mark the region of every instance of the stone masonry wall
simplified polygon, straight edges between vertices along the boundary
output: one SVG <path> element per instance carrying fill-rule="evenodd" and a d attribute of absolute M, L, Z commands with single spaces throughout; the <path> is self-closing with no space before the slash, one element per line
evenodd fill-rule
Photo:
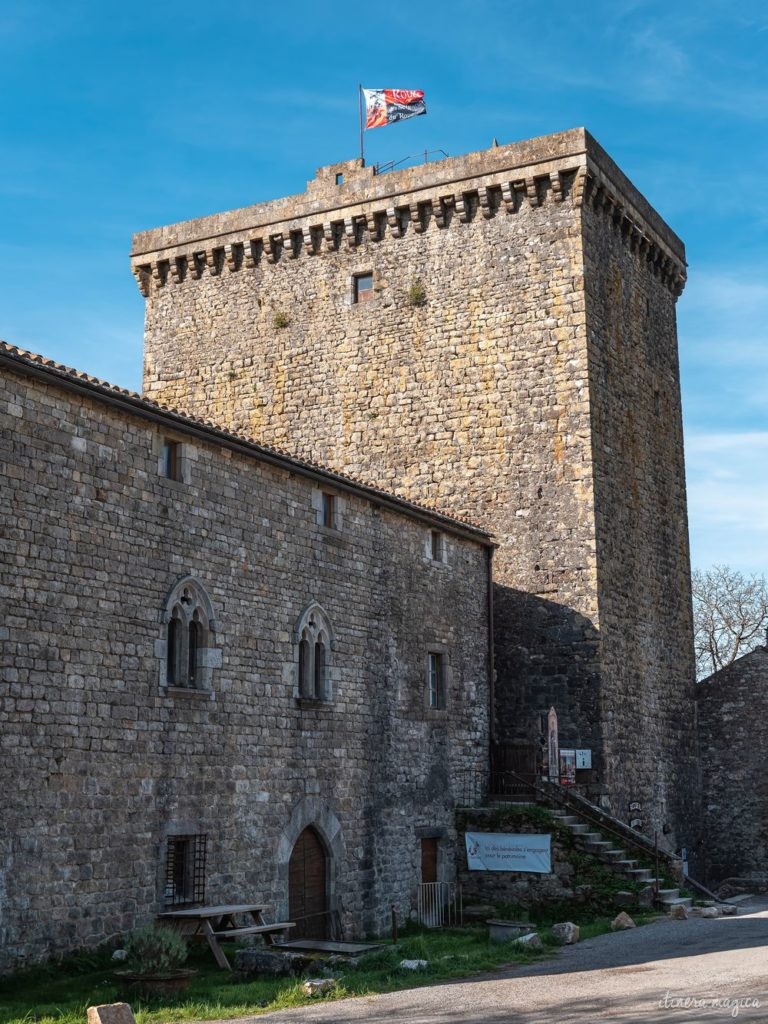
<path fill-rule="evenodd" d="M 699 857 L 704 866 L 704 876 L 709 886 L 716 886 L 727 878 L 756 879 L 746 883 L 745 892 L 765 891 L 768 884 L 768 786 L 763 729 L 768 691 L 768 650 L 768 646 L 754 650 L 697 685 L 697 699 L 703 802 L 703 816 Z"/>
<path fill-rule="evenodd" d="M 628 239 L 614 201 L 596 181 L 587 189 L 583 210 L 586 308 L 589 337 L 590 395 L 592 417 L 599 609 L 602 665 L 602 715 L 605 741 L 606 781 L 613 813 L 624 820 L 640 819 L 648 835 L 657 830 L 666 845 L 691 845 L 694 825 L 698 819 L 691 593 L 684 461 L 674 292 L 654 272 L 639 239 Z M 630 813 L 630 803 L 642 805 Z"/>
<path fill-rule="evenodd" d="M 526 741 L 538 728 L 539 713 L 557 704 L 564 739 L 601 746 L 595 634 L 597 611 L 580 219 L 573 192 L 580 166 L 578 149 L 555 140 L 549 146 L 529 147 L 523 169 L 488 173 L 489 158 L 508 168 L 518 153 L 483 154 L 378 178 L 348 178 L 340 189 L 320 177 L 308 194 L 277 210 L 287 227 L 302 224 L 302 248 L 248 248 L 258 258 L 232 272 L 226 262 L 176 281 L 158 256 L 148 279 L 144 387 L 149 396 L 218 420 L 397 491 L 471 517 L 490 528 L 501 545 L 495 560 L 499 731 Z M 329 204 L 353 203 L 310 247 L 303 244 L 312 216 L 296 221 L 318 193 Z M 234 214 L 226 220 L 162 230 L 162 244 L 232 226 Z M 352 275 L 372 270 L 375 294 L 371 302 L 352 303 Z M 424 305 L 410 305 L 408 292 L 416 281 L 424 288 Z M 343 229 L 351 217 L 360 218 L 353 246 Z M 265 219 L 274 204 L 241 214 Z M 374 211 L 393 203 L 394 217 L 378 218 Z M 381 191 L 407 193 L 403 199 L 377 199 Z M 154 237 L 137 236 L 135 248 L 155 244 Z M 452 193 L 428 206 L 419 200 Z M 289 320 L 286 327 L 275 326 L 278 312 Z M 376 224 L 375 238 L 361 224 Z"/>
<path fill-rule="evenodd" d="M 459 536 L 443 520 L 448 562 L 436 563 L 427 556 L 430 524 L 380 506 L 373 497 L 341 488 L 342 529 L 319 526 L 311 479 L 184 432 L 183 425 L 157 414 L 159 422 L 113 406 L 70 380 L 32 378 L 23 367 L 4 373 L 0 387 L 0 433 L 6 510 L 1 546 L 0 719 L 4 750 L 0 776 L 0 969 L 113 938 L 162 911 L 166 836 L 176 831 L 208 834 L 206 901 L 264 901 L 281 920 L 287 913 L 287 856 L 302 824 L 315 823 L 332 851 L 329 883 L 347 936 L 384 928 L 392 901 L 406 914 L 419 878 L 419 828 L 445 837 L 441 871 L 451 877 L 452 792 L 460 772 L 484 767 L 488 740 L 488 553 L 482 542 Z M 161 687 L 163 614 L 170 589 L 188 574 L 202 582 L 214 606 L 215 636 L 211 692 Z M 314 599 L 323 605 L 336 633 L 331 657 L 332 703 L 310 706 L 296 699 L 297 657 L 294 626 L 302 610 Z M 428 711 L 425 701 L 427 651 L 436 647 L 447 652 L 447 710 Z M 182 441 L 188 482 L 169 481 L 158 472 L 158 443 L 164 435 Z"/>
<path fill-rule="evenodd" d="M 593 748 L 590 793 L 624 818 L 628 794 L 676 827 L 679 809 L 664 809 L 691 728 L 687 548 L 674 331 L 674 300 L 685 278 L 683 245 L 588 134 L 580 129 L 377 177 L 355 162 L 322 169 L 304 194 L 135 236 L 132 266 L 147 300 L 144 387 L 153 397 L 212 417 L 482 523 L 501 544 L 495 561 L 496 728 L 499 740 L 538 746 L 542 714 L 553 704 L 558 711 L 561 745 Z M 615 435 L 668 464 L 638 495 L 612 479 L 602 436 Z M 638 407 L 636 428 L 626 419 L 626 396 L 640 394 L 662 364 L 664 422 Z M 633 358 L 602 341 L 620 321 L 622 331 L 649 348 L 636 374 Z M 373 272 L 374 299 L 353 303 L 353 275 Z M 622 476 L 635 480 L 645 470 L 628 453 Z M 630 587 L 620 560 L 643 567 Z M 634 517 L 638 523 L 624 541 L 615 524 Z M 600 212 L 584 208 L 584 196 L 600 197 Z"/>

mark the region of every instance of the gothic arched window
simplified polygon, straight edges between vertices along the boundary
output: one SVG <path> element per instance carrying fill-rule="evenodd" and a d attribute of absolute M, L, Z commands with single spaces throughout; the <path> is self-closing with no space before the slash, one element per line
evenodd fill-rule
<path fill-rule="evenodd" d="M 297 697 L 310 700 L 327 701 L 332 700 L 332 692 L 330 670 L 330 650 L 332 650 L 334 635 L 327 615 L 318 603 L 312 603 L 301 615 L 296 625 L 295 635 L 298 651 L 298 676 Z"/>
<path fill-rule="evenodd" d="M 165 636 L 160 685 L 207 690 L 211 688 L 212 669 L 221 665 L 221 654 L 215 647 L 215 626 L 211 602 L 203 586 L 195 578 L 188 577 L 178 583 L 169 594 L 164 614 Z"/>

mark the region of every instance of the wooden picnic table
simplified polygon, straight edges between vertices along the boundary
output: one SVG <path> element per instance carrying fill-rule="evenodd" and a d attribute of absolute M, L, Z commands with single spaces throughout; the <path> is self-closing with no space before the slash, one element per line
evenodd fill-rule
<path fill-rule="evenodd" d="M 233 939 L 248 935 L 261 934 L 268 945 L 275 945 L 275 935 L 286 933 L 288 929 L 295 927 L 294 922 L 278 922 L 270 924 L 264 921 L 263 912 L 268 909 L 266 905 L 256 904 L 237 904 L 229 905 L 203 906 L 165 912 L 157 916 L 162 920 L 171 923 L 182 930 L 187 926 L 185 933 L 192 937 L 201 936 L 205 938 L 219 967 L 231 971 L 231 966 L 220 944 L 219 939 Z M 253 923 L 246 926 L 240 926 L 236 920 L 238 916 L 250 917 Z"/>

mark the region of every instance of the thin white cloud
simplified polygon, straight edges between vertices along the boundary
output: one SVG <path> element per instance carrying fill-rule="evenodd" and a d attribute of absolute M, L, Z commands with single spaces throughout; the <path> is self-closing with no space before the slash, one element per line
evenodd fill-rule
<path fill-rule="evenodd" d="M 686 451 L 690 531 L 693 564 L 702 568 L 722 562 L 750 572 L 768 573 L 768 431 L 759 431 L 695 433 L 687 438 Z"/>

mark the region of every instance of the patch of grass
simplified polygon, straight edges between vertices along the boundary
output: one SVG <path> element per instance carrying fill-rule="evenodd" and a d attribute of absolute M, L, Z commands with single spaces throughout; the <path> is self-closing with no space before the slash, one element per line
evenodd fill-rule
<path fill-rule="evenodd" d="M 422 986 L 443 980 L 493 970 L 509 962 L 529 962 L 543 956 L 508 944 L 490 944 L 485 927 L 407 933 L 396 946 L 387 944 L 352 967 L 337 968 L 333 973 L 340 981 L 332 995 L 324 997 L 335 999 Z M 0 1007 L 0 1024 L 83 1024 L 87 1005 L 117 1001 L 122 997 L 112 970 L 121 966 L 110 963 L 111 949 L 20 972 L 3 981 L 3 995 Z M 190 954 L 189 965 L 200 971 L 186 992 L 175 998 L 165 997 L 151 1003 L 132 1002 L 138 1024 L 173 1024 L 184 1021 L 201 1021 L 253 1015 L 265 1011 L 303 1005 L 313 1001 L 302 992 L 300 979 L 263 979 L 240 982 L 215 966 L 207 949 L 195 947 Z M 427 970 L 411 971 L 398 967 L 402 959 L 426 959 L 429 963 Z M 318 968 L 307 971 L 308 976 L 318 975 Z"/>
<path fill-rule="evenodd" d="M 517 947 L 512 943 L 490 943 L 485 926 L 436 931 L 408 927 L 396 946 L 385 941 L 381 949 L 362 958 L 357 965 L 332 970 L 338 981 L 337 989 L 322 998 L 329 1000 L 420 987 L 455 978 L 493 971 L 511 963 L 529 963 L 554 954 L 557 944 L 542 920 L 536 926 L 546 948 L 539 952 Z M 111 949 L 102 948 L 92 953 L 78 954 L 61 962 L 25 970 L 1 981 L 0 1024 L 84 1024 L 87 1005 L 119 1001 L 122 996 L 112 972 L 117 966 L 111 962 Z M 206 947 L 192 947 L 188 963 L 199 971 L 188 990 L 175 998 L 163 997 L 152 1003 L 131 1002 L 138 1024 L 165 1024 L 241 1017 L 317 1002 L 302 992 L 302 978 L 261 979 L 241 982 L 215 966 Z M 582 940 L 610 931 L 611 917 L 602 917 L 582 924 L 577 916 Z M 429 968 L 412 972 L 398 967 L 402 959 L 427 959 Z M 632 915 L 638 925 L 653 918 L 652 914 Z M 320 963 L 306 972 L 308 977 L 321 975 Z M 228 956 L 233 960 L 234 950 L 228 948 Z"/>

